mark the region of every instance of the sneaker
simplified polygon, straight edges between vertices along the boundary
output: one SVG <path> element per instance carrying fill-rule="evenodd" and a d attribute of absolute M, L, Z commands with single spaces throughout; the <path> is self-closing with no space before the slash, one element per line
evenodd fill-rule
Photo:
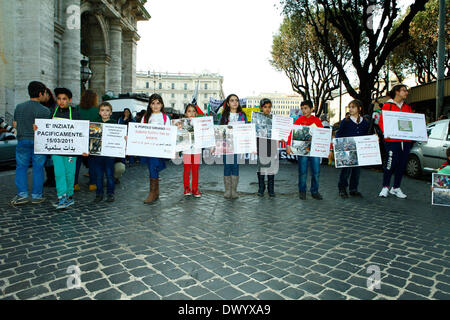
<path fill-rule="evenodd" d="M 66 207 L 69 207 L 75 204 L 74 203 L 73 197 L 70 197 L 66 198 Z"/>
<path fill-rule="evenodd" d="M 343 190 L 339 190 L 339 196 L 344 199 L 349 197 L 348 196 L 348 195 L 346 190 L 344 188 Z"/>
<path fill-rule="evenodd" d="M 388 192 L 391 194 L 397 196 L 397 197 L 402 199 L 407 198 L 407 195 L 406 195 L 402 192 L 400 188 L 390 188 L 392 189 Z"/>
<path fill-rule="evenodd" d="M 103 199 L 103 195 L 97 194 L 93 202 L 96 203 L 98 203 L 102 201 Z"/>
<path fill-rule="evenodd" d="M 114 195 L 112 194 L 111 194 L 107 195 L 106 203 L 107 202 L 114 202 L 115 200 Z"/>
<path fill-rule="evenodd" d="M 383 188 L 380 193 L 379 196 L 379 197 L 383 197 L 387 198 L 388 197 L 389 189 L 388 187 L 383 187 Z"/>
<path fill-rule="evenodd" d="M 75 184 L 74 187 L 74 192 L 82 191 L 81 190 L 81 189 L 79 185 L 80 184 Z"/>
<path fill-rule="evenodd" d="M 299 198 L 302 200 L 306 200 L 306 192 L 299 192 Z"/>
<path fill-rule="evenodd" d="M 27 204 L 29 201 L 28 197 L 21 197 L 17 195 L 10 201 L 11 206 L 12 205 L 20 205 Z"/>
<path fill-rule="evenodd" d="M 360 192 L 356 191 L 351 191 L 350 194 L 350 196 L 354 197 L 363 198 L 362 194 Z"/>
<path fill-rule="evenodd" d="M 31 202 L 33 204 L 39 204 L 45 201 L 45 198 L 41 197 L 42 198 L 33 198 Z"/>
<path fill-rule="evenodd" d="M 66 201 L 67 201 L 66 197 L 62 197 L 58 198 L 58 203 L 56 205 L 56 209 L 59 210 L 67 208 Z"/>
<path fill-rule="evenodd" d="M 82 175 L 85 177 L 89 177 L 90 176 L 89 173 L 86 173 Z"/>
<path fill-rule="evenodd" d="M 185 187 L 184 194 L 185 196 L 189 196 L 193 194 L 192 193 L 190 187 Z"/>
<path fill-rule="evenodd" d="M 97 190 L 97 186 L 95 184 L 91 184 L 90 186 L 89 184 L 89 191 L 96 191 Z"/>
<path fill-rule="evenodd" d="M 312 194 L 312 197 L 317 200 L 323 200 L 323 198 L 320 193 L 314 193 L 316 194 Z"/>
<path fill-rule="evenodd" d="M 198 189 L 194 191 L 193 194 L 194 197 L 199 198 L 203 195 L 201 193 Z"/>

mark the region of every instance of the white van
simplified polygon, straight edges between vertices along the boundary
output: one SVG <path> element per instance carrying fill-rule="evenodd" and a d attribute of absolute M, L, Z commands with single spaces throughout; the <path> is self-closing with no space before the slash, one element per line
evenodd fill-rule
<path fill-rule="evenodd" d="M 112 105 L 113 111 L 113 118 L 118 120 L 121 116 L 125 108 L 129 108 L 134 118 L 138 112 L 142 110 L 146 110 L 147 108 L 148 102 L 145 102 L 141 100 L 132 98 L 120 98 L 116 99 L 106 100 L 108 102 Z"/>

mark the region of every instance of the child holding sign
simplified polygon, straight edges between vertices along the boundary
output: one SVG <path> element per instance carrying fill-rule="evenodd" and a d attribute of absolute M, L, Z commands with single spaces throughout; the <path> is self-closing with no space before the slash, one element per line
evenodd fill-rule
<path fill-rule="evenodd" d="M 166 114 L 164 110 L 164 103 L 162 97 L 158 94 L 152 94 L 149 99 L 148 106 L 146 112 L 141 121 L 141 123 L 145 123 L 158 125 L 169 126 L 171 125 L 170 118 Z M 159 172 L 165 169 L 166 167 L 164 159 L 152 157 L 148 157 L 145 161 L 146 161 L 148 166 L 150 177 L 150 191 L 147 197 L 144 202 L 146 204 L 150 204 L 155 202 L 159 197 Z"/>
<path fill-rule="evenodd" d="M 320 161 L 321 157 L 316 157 L 298 156 L 298 163 L 299 181 L 298 185 L 299 189 L 299 198 L 306 201 L 306 185 L 308 166 L 309 164 L 311 168 L 311 194 L 314 199 L 319 200 L 324 199 L 318 191 L 319 187 Z M 303 116 L 299 117 L 294 123 L 294 125 L 323 127 L 322 123 L 319 118 L 312 115 L 313 108 L 312 101 L 306 100 L 301 103 L 301 108 Z M 286 150 L 288 154 L 293 154 L 291 147 L 292 132 L 288 140 Z"/>
<path fill-rule="evenodd" d="M 386 136 L 384 136 L 385 146 L 387 157 L 386 164 L 384 170 L 383 183 L 383 187 L 379 195 L 381 197 L 387 197 L 389 193 L 398 197 L 399 198 L 405 198 L 407 197 L 400 188 L 401 181 L 408 161 L 409 155 L 412 145 L 411 141 L 406 140 L 392 139 Z M 412 113 L 411 107 L 404 103 L 408 95 L 408 88 L 404 85 L 400 84 L 393 87 L 389 94 L 390 98 L 383 106 L 381 115 L 379 119 L 379 126 L 384 135 L 383 118 L 383 111 L 392 111 L 408 113 Z M 394 173 L 395 175 L 393 187 L 389 190 L 391 178 Z"/>
<path fill-rule="evenodd" d="M 233 160 L 229 159 L 227 155 L 224 155 L 224 181 L 225 189 L 224 198 L 238 198 L 237 190 L 237 186 L 239 181 L 239 166 L 237 157 L 237 153 L 233 155 Z M 234 94 L 230 94 L 226 99 L 224 103 L 224 109 L 220 121 L 220 125 L 227 125 L 234 122 L 241 122 L 248 123 L 246 115 L 243 111 L 241 106 L 239 100 L 238 96 Z"/>
<path fill-rule="evenodd" d="M 184 195 L 188 196 L 192 195 L 197 198 L 201 197 L 201 193 L 198 188 L 199 167 L 201 155 L 201 149 L 197 149 L 192 146 L 190 150 L 183 152 L 184 170 L 183 178 L 184 182 Z M 196 107 L 192 104 L 187 104 L 185 111 L 185 118 L 194 118 L 198 116 Z M 192 171 L 192 190 L 190 187 L 190 179 L 191 169 Z"/>
<path fill-rule="evenodd" d="M 107 202 L 114 202 L 114 197 L 115 181 L 114 174 L 115 158 L 111 157 L 101 156 L 94 156 L 94 163 L 96 182 L 96 197 L 94 200 L 95 203 L 102 201 L 104 196 L 104 182 L 103 184 L 104 177 L 106 174 L 107 186 Z M 111 119 L 112 112 L 112 108 L 111 104 L 107 102 L 103 102 L 99 107 L 99 117 L 95 122 L 110 123 L 114 124 L 117 122 Z"/>
<path fill-rule="evenodd" d="M 349 109 L 350 117 L 342 120 L 339 126 L 339 129 L 336 134 L 336 138 L 363 136 L 368 134 L 369 127 L 369 123 L 362 117 L 363 105 L 360 100 L 352 100 L 349 105 Z M 343 198 L 348 198 L 347 187 L 349 184 L 350 195 L 356 197 L 363 197 L 359 191 L 358 193 L 358 188 L 360 173 L 360 167 L 346 167 L 341 169 L 341 171 L 338 185 L 339 191 L 339 195 Z M 350 176 L 350 184 L 347 182 Z"/>

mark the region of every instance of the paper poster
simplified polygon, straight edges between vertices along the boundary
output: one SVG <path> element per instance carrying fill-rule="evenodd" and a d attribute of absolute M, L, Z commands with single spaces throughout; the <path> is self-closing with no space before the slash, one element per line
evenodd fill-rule
<path fill-rule="evenodd" d="M 331 129 L 327 129 L 323 128 L 308 126 L 293 125 L 292 136 L 291 148 L 294 155 L 317 157 L 327 158 L 330 152 L 331 136 Z"/>
<path fill-rule="evenodd" d="M 81 155 L 89 152 L 89 121 L 58 119 L 36 119 L 35 122 L 38 128 L 35 132 L 34 150 L 35 154 L 69 155 Z"/>
<path fill-rule="evenodd" d="M 191 150 L 194 144 L 194 128 L 193 123 L 191 118 L 184 118 L 172 120 L 172 126 L 176 127 L 177 136 L 176 137 L 176 143 L 175 150 L 176 152 L 185 151 Z"/>
<path fill-rule="evenodd" d="M 369 135 L 367 136 L 337 138 L 333 140 L 335 156 L 335 164 L 336 168 L 365 166 L 382 164 L 380 151 L 378 137 L 374 135 Z"/>
<path fill-rule="evenodd" d="M 432 185 L 433 189 L 432 196 L 432 205 L 450 206 L 450 174 L 446 174 L 432 173 Z"/>
<path fill-rule="evenodd" d="M 383 110 L 382 112 L 383 118 L 384 136 L 393 139 L 399 139 L 415 141 L 428 141 L 425 118 L 424 114 L 414 113 L 410 113 L 390 111 Z"/>
<path fill-rule="evenodd" d="M 214 155 L 224 155 L 233 154 L 234 152 L 233 126 L 229 125 L 220 125 L 214 126 L 215 142 Z"/>
<path fill-rule="evenodd" d="M 293 118 L 279 115 L 273 115 L 272 122 L 272 139 L 280 141 L 281 140 L 288 141 L 289 136 L 291 132 L 293 124 Z"/>
<path fill-rule="evenodd" d="M 99 156 L 104 156 L 121 158 L 125 158 L 126 144 L 125 136 L 127 135 L 127 126 L 123 125 L 106 123 L 102 123 L 90 122 L 89 129 L 89 151 L 90 155 Z"/>
<path fill-rule="evenodd" d="M 215 137 L 213 117 L 199 117 L 193 119 L 193 123 L 194 131 L 195 142 L 194 146 L 199 149 L 204 148 L 208 148 L 216 146 Z"/>
<path fill-rule="evenodd" d="M 235 123 L 232 124 L 233 128 L 233 140 L 234 148 L 233 150 L 234 154 L 257 153 L 256 136 L 256 131 L 255 124 Z"/>
<path fill-rule="evenodd" d="M 126 155 L 131 155 L 148 157 L 152 157 L 172 159 L 175 158 L 175 151 L 177 135 L 177 128 L 173 126 L 168 126 L 134 123 L 129 123 Z"/>
<path fill-rule="evenodd" d="M 266 139 L 271 139 L 272 135 L 272 116 L 271 114 L 267 115 L 265 115 L 261 112 L 252 112 L 251 121 L 251 123 L 255 125 L 256 133 L 256 137 Z"/>

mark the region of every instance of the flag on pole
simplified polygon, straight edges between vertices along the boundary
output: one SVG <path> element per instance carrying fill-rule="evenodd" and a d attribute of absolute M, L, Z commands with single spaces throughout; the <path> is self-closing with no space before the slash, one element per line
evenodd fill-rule
<path fill-rule="evenodd" d="M 204 114 L 202 110 L 199 107 L 197 103 L 198 91 L 199 82 L 198 80 L 194 93 L 192 101 L 192 104 L 196 107 L 198 115 L 203 116 L 204 116 Z"/>

